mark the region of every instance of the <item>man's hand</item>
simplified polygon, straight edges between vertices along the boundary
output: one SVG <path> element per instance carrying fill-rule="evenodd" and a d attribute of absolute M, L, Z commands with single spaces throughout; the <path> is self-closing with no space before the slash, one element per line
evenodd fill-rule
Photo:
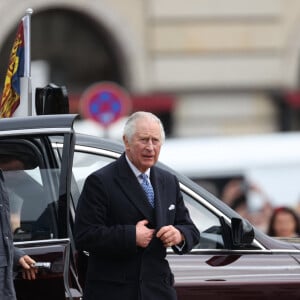
<path fill-rule="evenodd" d="M 171 246 L 177 245 L 183 242 L 184 241 L 184 237 L 178 229 L 171 225 L 167 225 L 169 226 L 165 226 L 161 227 L 159 231 L 157 232 L 156 237 L 160 239 L 163 243 L 166 248 L 169 247 L 173 247 Z"/>
<path fill-rule="evenodd" d="M 22 267 L 22 275 L 23 279 L 32 280 L 36 279 L 36 273 L 38 272 L 37 268 L 36 268 L 33 266 L 35 262 L 30 256 L 26 255 L 24 255 L 19 259 L 19 263 Z"/>
<path fill-rule="evenodd" d="M 139 221 L 136 225 L 136 242 L 137 246 L 139 246 L 143 248 L 146 248 L 149 244 L 152 238 L 154 233 L 154 229 L 150 229 L 145 225 L 149 224 L 147 220 L 141 220 L 143 221 Z"/>

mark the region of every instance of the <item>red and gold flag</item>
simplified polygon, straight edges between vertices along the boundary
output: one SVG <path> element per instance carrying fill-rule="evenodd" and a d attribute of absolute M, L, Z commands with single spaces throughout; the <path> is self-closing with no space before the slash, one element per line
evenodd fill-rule
<path fill-rule="evenodd" d="M 19 24 L 16 37 L 10 54 L 9 63 L 5 80 L 3 92 L 2 97 L 0 104 L 0 117 L 2 118 L 11 117 L 19 105 L 20 103 L 20 78 L 24 76 L 24 71 L 25 55 L 24 53 L 25 49 L 24 34 L 24 30 L 23 19 Z"/>

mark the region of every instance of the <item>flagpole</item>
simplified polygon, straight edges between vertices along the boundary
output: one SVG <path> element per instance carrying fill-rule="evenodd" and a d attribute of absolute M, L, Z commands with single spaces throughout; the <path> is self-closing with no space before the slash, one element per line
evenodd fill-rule
<path fill-rule="evenodd" d="M 31 72 L 31 23 L 31 15 L 34 11 L 30 8 L 28 8 L 25 15 L 22 19 L 23 24 L 24 28 L 24 45 L 25 43 L 24 50 L 24 77 L 20 77 L 20 103 L 18 108 L 14 114 L 13 117 L 24 116 L 29 116 L 33 115 L 33 108 L 32 101 L 33 103 L 32 95 Z"/>
<path fill-rule="evenodd" d="M 25 60 L 24 73 L 24 77 L 31 77 L 31 16 L 33 12 L 33 9 L 29 8 L 25 10 L 26 14 L 23 19 L 24 23 L 24 38 L 26 47 L 25 48 Z"/>

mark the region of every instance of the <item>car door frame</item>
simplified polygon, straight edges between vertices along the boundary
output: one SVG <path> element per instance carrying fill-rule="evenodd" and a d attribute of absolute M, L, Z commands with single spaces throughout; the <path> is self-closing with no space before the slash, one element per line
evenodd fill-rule
<path fill-rule="evenodd" d="M 35 281 L 24 281 L 19 273 L 15 279 L 16 291 L 18 295 L 18 299 L 45 299 L 45 291 L 40 285 L 44 277 L 45 282 L 50 282 L 51 278 L 57 273 L 61 274 L 60 281 L 63 290 L 58 297 L 53 291 L 46 292 L 47 299 L 78 299 L 82 296 L 81 289 L 77 281 L 77 275 L 73 263 L 74 248 L 72 244 L 72 233 L 69 227 L 70 222 L 69 218 L 70 202 L 70 187 L 72 171 L 73 153 L 75 142 L 75 135 L 73 125 L 77 115 L 68 114 L 68 115 L 29 116 L 31 117 L 0 119 L 0 139 L 12 138 L 16 139 L 21 138 L 31 138 L 35 136 L 49 141 L 45 143 L 46 154 L 48 159 L 55 163 L 55 156 L 49 137 L 58 135 L 63 137 L 63 148 L 61 161 L 56 160 L 56 163 L 60 165 L 59 187 L 58 200 L 60 204 L 58 211 L 58 223 L 59 233 L 57 239 L 21 242 L 15 242 L 14 245 L 23 249 L 26 254 L 38 259 L 50 257 L 52 252 L 59 256 L 63 261 L 63 266 L 58 273 L 58 268 L 48 268 L 48 262 L 40 262 L 41 269 Z M 30 291 L 32 294 L 25 294 Z"/>

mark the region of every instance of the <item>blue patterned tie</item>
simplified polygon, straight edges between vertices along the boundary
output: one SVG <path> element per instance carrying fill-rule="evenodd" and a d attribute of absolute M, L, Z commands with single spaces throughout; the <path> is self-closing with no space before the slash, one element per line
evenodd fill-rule
<path fill-rule="evenodd" d="M 153 188 L 149 180 L 148 181 L 148 176 L 145 174 L 143 173 L 139 175 L 142 180 L 142 182 L 141 184 L 146 194 L 148 199 L 151 206 L 154 207 L 154 193 Z"/>

